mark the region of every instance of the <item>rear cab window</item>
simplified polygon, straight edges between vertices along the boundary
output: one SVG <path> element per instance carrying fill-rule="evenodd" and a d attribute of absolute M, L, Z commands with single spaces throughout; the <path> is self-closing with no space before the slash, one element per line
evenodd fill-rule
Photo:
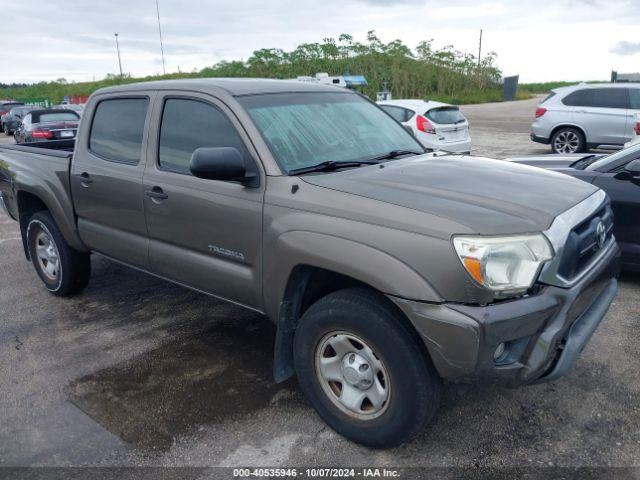
<path fill-rule="evenodd" d="M 466 120 L 460 111 L 458 107 L 452 106 L 447 106 L 445 107 L 438 107 L 430 110 L 425 113 L 425 116 L 430 120 L 438 124 L 453 124 L 462 123 Z"/>
<path fill-rule="evenodd" d="M 141 157 L 142 143 L 149 102 L 149 98 L 118 98 L 103 100 L 98 103 L 94 115 L 89 138 L 89 151 L 106 160 L 134 164 L 139 162 Z"/>

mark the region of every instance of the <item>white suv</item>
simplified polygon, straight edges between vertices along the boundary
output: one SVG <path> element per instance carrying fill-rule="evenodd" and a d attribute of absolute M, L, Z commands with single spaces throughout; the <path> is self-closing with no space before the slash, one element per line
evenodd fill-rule
<path fill-rule="evenodd" d="M 584 152 L 591 148 L 620 148 L 633 137 L 633 133 L 636 123 L 636 114 L 640 113 L 640 84 L 624 83 L 614 84 L 584 84 L 556 89 L 541 103 L 536 111 L 536 119 L 532 125 L 531 139 L 536 142 L 550 144 L 554 153 L 573 153 Z"/>

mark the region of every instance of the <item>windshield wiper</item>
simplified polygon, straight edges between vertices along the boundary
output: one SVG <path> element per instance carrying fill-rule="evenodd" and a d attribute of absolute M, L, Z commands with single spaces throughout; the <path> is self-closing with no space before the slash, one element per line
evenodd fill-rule
<path fill-rule="evenodd" d="M 428 152 L 422 150 L 421 152 L 413 150 L 394 150 L 382 155 L 367 159 L 368 160 L 376 163 L 380 162 L 384 160 L 391 160 L 404 155 L 422 155 Z"/>
<path fill-rule="evenodd" d="M 403 155 L 421 155 L 425 153 L 412 150 L 393 150 L 385 154 L 371 158 L 360 160 L 339 162 L 333 161 L 326 161 L 316 165 L 294 169 L 290 170 L 287 174 L 291 176 L 315 172 L 322 172 L 333 171 L 339 169 L 356 167 L 364 165 L 374 165 L 379 163 L 384 160 L 391 160 Z"/>
<path fill-rule="evenodd" d="M 370 160 L 346 161 L 344 162 L 326 161 L 316 165 L 289 170 L 288 175 L 293 176 L 307 173 L 328 171 L 332 171 L 343 168 L 357 167 L 363 165 L 373 165 L 378 163 L 378 161 L 374 159 Z"/>

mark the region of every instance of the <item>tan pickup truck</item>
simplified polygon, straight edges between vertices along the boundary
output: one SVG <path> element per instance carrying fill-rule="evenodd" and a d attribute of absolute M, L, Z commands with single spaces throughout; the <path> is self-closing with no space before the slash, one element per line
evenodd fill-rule
<path fill-rule="evenodd" d="M 419 431 L 438 409 L 442 379 L 493 382 L 516 386 L 557 378 L 568 370 L 603 318 L 617 290 L 618 248 L 612 233 L 613 220 L 607 196 L 595 186 L 563 175 L 513 163 L 426 150 L 400 124 L 363 96 L 343 89 L 291 81 L 240 79 L 203 79 L 132 84 L 100 90 L 90 97 L 75 140 L 0 147 L 0 202 L 10 216 L 20 222 L 25 252 L 46 288 L 60 296 L 79 293 L 89 284 L 92 252 L 179 284 L 260 312 L 277 324 L 274 366 L 276 382 L 296 374 L 301 388 L 323 419 L 344 436 L 372 447 L 394 446 Z"/>

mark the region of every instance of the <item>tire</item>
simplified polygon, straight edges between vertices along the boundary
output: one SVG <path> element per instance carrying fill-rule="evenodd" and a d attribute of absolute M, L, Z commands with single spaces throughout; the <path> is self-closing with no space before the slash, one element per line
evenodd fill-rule
<path fill-rule="evenodd" d="M 576 128 L 568 127 L 564 127 L 555 132 L 551 139 L 551 148 L 553 152 L 558 154 L 581 153 L 586 151 L 586 141 L 582 132 Z"/>
<path fill-rule="evenodd" d="M 63 297 L 79 293 L 88 285 L 91 273 L 90 254 L 76 251 L 67 243 L 49 212 L 43 210 L 33 215 L 29 221 L 27 228 L 27 242 L 29 255 L 36 271 L 46 287 L 52 294 Z"/>
<path fill-rule="evenodd" d="M 396 446 L 418 433 L 433 416 L 438 408 L 441 389 L 441 380 L 419 343 L 417 336 L 405 323 L 406 319 L 381 294 L 362 288 L 349 288 L 332 293 L 319 300 L 305 312 L 295 332 L 294 345 L 294 362 L 299 384 L 307 398 L 322 418 L 336 431 L 347 438 L 363 445 L 375 448 Z M 325 363 L 331 373 L 325 376 L 320 365 Z M 354 410 L 345 406 L 342 397 L 347 404 L 358 405 Z M 327 377 L 337 378 L 341 381 L 328 381 Z M 372 377 L 366 377 L 370 370 Z M 332 376 L 339 371 L 338 377 Z"/>

